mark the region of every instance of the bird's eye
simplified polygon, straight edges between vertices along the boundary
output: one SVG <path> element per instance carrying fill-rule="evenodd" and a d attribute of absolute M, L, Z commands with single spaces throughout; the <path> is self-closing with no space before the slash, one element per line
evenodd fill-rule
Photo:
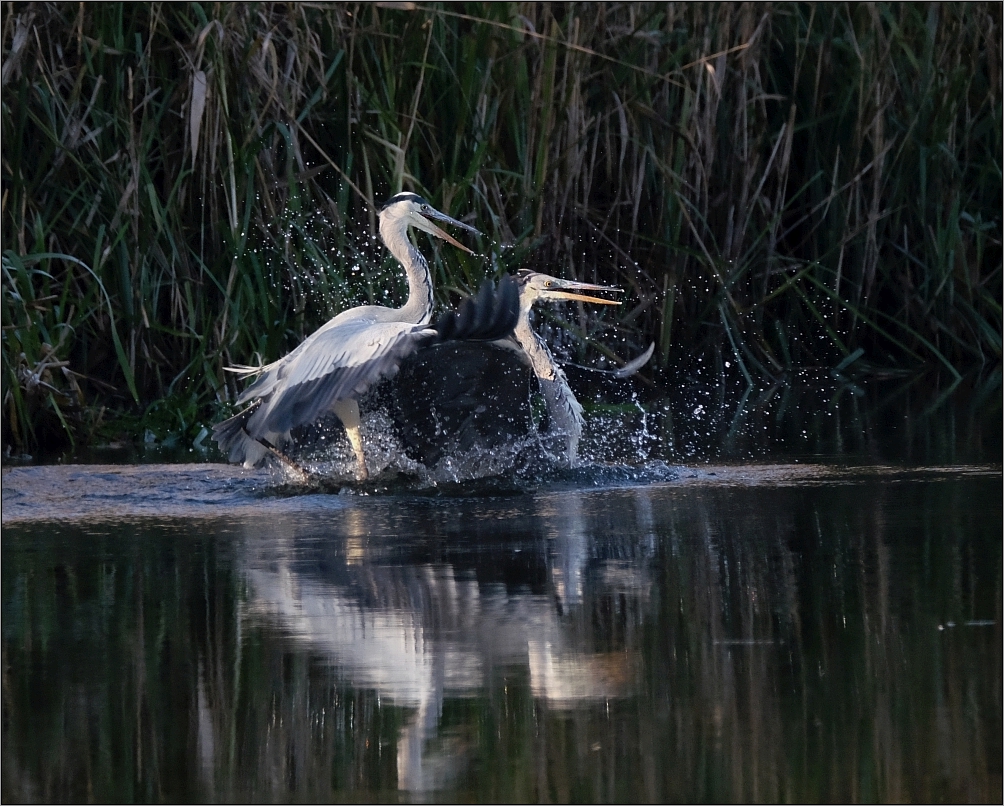
<path fill-rule="evenodd" d="M 545 287 L 551 287 L 553 286 L 553 282 L 549 280 L 545 282 Z"/>

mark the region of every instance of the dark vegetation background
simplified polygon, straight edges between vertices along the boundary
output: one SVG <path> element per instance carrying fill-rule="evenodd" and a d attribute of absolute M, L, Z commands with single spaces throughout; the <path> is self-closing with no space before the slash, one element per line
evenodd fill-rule
<path fill-rule="evenodd" d="M 760 382 L 784 382 L 803 367 L 872 376 L 935 369 L 950 378 L 974 370 L 999 376 L 1001 353 L 1001 7 L 1000 3 L 767 5 L 631 3 L 301 4 L 3 4 L 2 8 L 3 444 L 8 452 L 90 444 L 150 430 L 191 440 L 226 408 L 236 389 L 221 367 L 281 356 L 336 311 L 367 300 L 399 304 L 405 291 L 399 270 L 375 239 L 375 207 L 403 188 L 485 231 L 479 258 L 421 239 L 445 303 L 492 275 L 523 266 L 625 288 L 623 309 L 564 320 L 579 361 L 631 355 L 656 341 L 652 372 L 657 384 L 678 383 L 698 366 Z"/>

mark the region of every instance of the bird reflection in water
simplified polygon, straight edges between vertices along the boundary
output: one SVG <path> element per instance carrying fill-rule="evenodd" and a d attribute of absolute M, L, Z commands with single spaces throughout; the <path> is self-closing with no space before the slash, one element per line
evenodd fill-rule
<path fill-rule="evenodd" d="M 322 663 L 331 665 L 352 688 L 374 690 L 383 701 L 412 711 L 397 734 L 397 786 L 403 791 L 428 792 L 446 788 L 471 760 L 460 737 L 439 734 L 445 700 L 480 696 L 496 677 L 519 666 L 529 671 L 531 693 L 552 708 L 571 708 L 631 695 L 635 690 L 640 668 L 640 652 L 634 645 L 598 647 L 588 625 L 597 621 L 597 613 L 615 600 L 640 617 L 651 583 L 639 549 L 620 547 L 618 556 L 592 544 L 579 500 L 565 495 L 559 501 L 537 496 L 532 517 L 522 522 L 518 545 L 504 541 L 485 554 L 484 535 L 478 535 L 476 556 L 451 561 L 406 563 L 388 545 L 384 532 L 400 533 L 403 524 L 376 521 L 360 507 L 338 513 L 337 534 L 320 535 L 279 520 L 266 529 L 259 521 L 249 528 L 245 561 L 249 616 L 275 626 Z M 505 583 L 488 578 L 497 571 L 499 554 L 519 556 L 519 568 Z"/>

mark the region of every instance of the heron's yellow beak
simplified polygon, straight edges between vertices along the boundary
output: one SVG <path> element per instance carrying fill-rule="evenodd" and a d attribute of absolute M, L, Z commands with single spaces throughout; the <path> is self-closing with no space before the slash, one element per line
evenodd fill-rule
<path fill-rule="evenodd" d="M 446 241 L 456 247 L 470 254 L 474 254 L 472 250 L 457 240 L 452 236 L 431 222 L 425 221 L 426 226 L 420 228 L 429 233 Z"/>
<path fill-rule="evenodd" d="M 574 300 L 598 304 L 615 305 L 621 305 L 621 302 L 607 299 L 569 292 L 547 290 L 546 297 L 551 299 Z M 609 289 L 612 290 L 620 290 L 618 289 Z"/>
<path fill-rule="evenodd" d="M 604 305 L 620 305 L 622 302 L 579 293 L 585 291 L 622 292 L 621 288 L 561 279 L 544 275 L 538 275 L 538 282 L 543 279 L 544 285 L 537 298 L 545 300 L 571 300 Z"/>

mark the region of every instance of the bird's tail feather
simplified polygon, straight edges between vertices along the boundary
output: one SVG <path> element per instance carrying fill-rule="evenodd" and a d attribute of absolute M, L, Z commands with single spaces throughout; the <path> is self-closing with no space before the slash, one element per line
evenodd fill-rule
<path fill-rule="evenodd" d="M 259 465 L 270 453 L 269 448 L 249 435 L 245 428 L 250 417 L 257 409 L 260 404 L 256 403 L 231 417 L 213 426 L 213 438 L 219 445 L 222 452 L 226 454 L 230 462 L 240 463 L 249 468 Z"/>

